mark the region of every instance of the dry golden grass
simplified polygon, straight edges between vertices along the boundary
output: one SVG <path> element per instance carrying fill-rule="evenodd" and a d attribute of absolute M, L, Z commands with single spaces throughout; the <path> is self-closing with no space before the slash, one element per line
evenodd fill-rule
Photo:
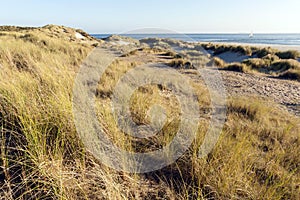
<path fill-rule="evenodd" d="M 86 151 L 78 137 L 73 123 L 72 106 L 72 92 L 73 82 L 81 62 L 92 49 L 95 41 L 80 41 L 70 38 L 72 31 L 68 29 L 67 34 L 61 27 L 51 26 L 42 29 L 10 31 L 0 34 L 0 112 L 1 149 L 0 170 L 0 196 L 6 199 L 151 199 L 299 199 L 300 169 L 299 170 L 300 156 L 299 119 L 277 109 L 273 103 L 255 99 L 250 102 L 247 98 L 232 99 L 228 100 L 228 117 L 220 139 L 212 152 L 204 158 L 197 158 L 197 152 L 208 127 L 208 118 L 201 121 L 197 137 L 189 151 L 175 163 L 158 171 L 146 174 L 130 174 L 117 172 L 104 166 Z M 146 112 L 150 106 L 156 103 L 162 105 L 167 110 L 168 122 L 158 136 L 149 140 L 137 141 L 121 132 L 118 128 L 111 113 L 110 104 L 112 89 L 122 75 L 139 64 L 120 59 L 112 64 L 103 75 L 97 91 L 97 111 L 100 123 L 106 128 L 106 132 L 117 145 L 127 150 L 143 152 L 159 148 L 169 142 L 178 125 L 179 104 L 164 86 L 148 85 L 136 91 L 131 100 L 131 110 L 134 120 L 138 123 L 149 123 Z M 201 108 L 209 111 L 209 98 L 205 88 L 199 83 L 190 83 L 196 90 Z"/>

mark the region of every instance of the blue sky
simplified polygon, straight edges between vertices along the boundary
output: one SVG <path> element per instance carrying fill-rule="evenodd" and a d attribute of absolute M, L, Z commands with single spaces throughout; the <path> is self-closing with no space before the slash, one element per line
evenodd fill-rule
<path fill-rule="evenodd" d="M 59 24 L 83 29 L 90 33 L 114 33 L 125 32 L 130 30 L 149 27 L 164 28 L 178 32 L 189 33 L 248 33 L 252 31 L 256 33 L 300 33 L 300 0 L 191 0 L 85 0 L 72 0 L 68 1 L 64 0 L 53 0 L 49 1 L 33 0 L 7 0 L 1 2 L 0 23 L 2 25 L 39 26 L 50 24 Z"/>

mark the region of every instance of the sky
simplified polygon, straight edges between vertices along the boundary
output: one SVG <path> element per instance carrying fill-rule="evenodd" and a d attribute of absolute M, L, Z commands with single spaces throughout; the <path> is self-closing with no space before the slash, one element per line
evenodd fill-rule
<path fill-rule="evenodd" d="M 3 0 L 1 4 L 0 21 L 0 25 L 37 26 L 42 26 L 48 24 L 54 24 L 63 25 L 76 28 L 80 28 L 90 33 L 123 33 L 132 30 L 144 28 L 155 28 L 171 30 L 175 32 L 186 33 L 248 33 L 252 32 L 257 33 L 300 33 L 300 0 L 84 0 L 50 0 L 46 1 L 36 0 Z"/>

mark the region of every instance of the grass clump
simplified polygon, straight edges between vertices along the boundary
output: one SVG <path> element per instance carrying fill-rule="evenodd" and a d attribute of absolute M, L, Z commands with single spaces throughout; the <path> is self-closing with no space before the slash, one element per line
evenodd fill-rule
<path fill-rule="evenodd" d="M 291 69 L 289 70 L 288 70 L 282 73 L 278 76 L 280 78 L 292 80 L 295 80 L 300 81 L 300 69 Z"/>
<path fill-rule="evenodd" d="M 219 69 L 232 71 L 239 72 L 248 72 L 249 70 L 249 69 L 246 64 L 235 62 L 237 63 L 231 63 L 226 65 L 222 68 Z"/>
<path fill-rule="evenodd" d="M 169 63 L 168 64 L 170 67 L 178 69 L 194 69 L 194 67 L 190 61 L 183 59 L 175 59 L 173 60 Z"/>
<path fill-rule="evenodd" d="M 208 66 L 215 66 L 221 68 L 223 68 L 226 64 L 226 62 L 222 59 L 218 57 L 213 57 L 209 63 L 208 62 Z"/>
<path fill-rule="evenodd" d="M 270 55 L 274 55 L 277 51 L 276 50 L 269 47 L 267 48 L 262 48 L 255 51 L 254 53 L 258 58 L 262 58 L 270 54 Z"/>
<path fill-rule="evenodd" d="M 278 52 L 275 54 L 281 59 L 298 59 L 296 58 L 300 57 L 300 53 L 298 51 L 294 50 L 288 50 L 290 51 Z"/>
<path fill-rule="evenodd" d="M 252 51 L 251 47 L 247 46 L 239 46 L 241 45 L 237 46 L 236 49 L 235 47 L 233 51 L 236 52 L 238 52 L 242 54 L 242 55 L 246 55 L 251 56 L 252 55 Z"/>
<path fill-rule="evenodd" d="M 232 48 L 230 46 L 224 45 L 219 45 L 221 46 L 217 46 L 212 50 L 214 51 L 214 55 L 218 55 L 223 53 L 226 52 L 231 51 Z"/>
<path fill-rule="evenodd" d="M 271 60 L 266 59 L 254 58 L 250 58 L 252 59 L 247 59 L 242 62 L 244 64 L 250 67 L 250 69 L 261 70 L 266 68 L 270 66 L 271 64 Z"/>
<path fill-rule="evenodd" d="M 277 72 L 281 72 L 291 69 L 300 69 L 300 63 L 298 61 L 291 59 L 287 60 L 281 60 L 273 62 L 271 66 L 270 65 L 270 70 Z"/>

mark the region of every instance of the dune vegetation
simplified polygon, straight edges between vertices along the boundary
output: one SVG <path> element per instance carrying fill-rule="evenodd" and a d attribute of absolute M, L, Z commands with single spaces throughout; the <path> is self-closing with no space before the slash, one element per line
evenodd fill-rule
<path fill-rule="evenodd" d="M 218 44 L 207 43 L 199 45 L 208 51 L 211 51 L 215 61 L 215 65 L 221 69 L 228 70 L 243 72 L 252 72 L 250 71 L 260 72 L 266 74 L 271 74 L 275 77 L 293 80 L 300 81 L 300 64 L 299 60 L 300 58 L 300 54 L 297 50 L 280 51 L 274 48 L 266 47 L 261 48 L 253 46 L 228 45 L 224 44 Z M 227 63 L 218 56 L 224 53 L 229 53 L 227 52 L 237 53 L 241 56 L 246 56 L 248 57 L 241 62 Z"/>
<path fill-rule="evenodd" d="M 251 96 L 251 103 L 247 97 L 229 98 L 227 108 L 227 119 L 220 138 L 213 151 L 203 158 L 198 158 L 198 151 L 209 125 L 209 116 L 200 121 L 196 139 L 188 151 L 173 164 L 160 170 L 145 174 L 133 174 L 118 172 L 103 165 L 87 151 L 77 135 L 72 112 L 72 93 L 74 80 L 82 62 L 95 46 L 101 47 L 104 42 L 96 40 L 82 31 L 60 26 L 49 25 L 41 28 L 0 27 L 0 34 L 0 185 L 0 199 L 279 199 L 300 199 L 300 119 L 278 108 L 274 102 Z M 189 71 L 192 65 L 170 51 L 150 47 L 141 51 L 137 51 L 121 56 L 105 72 L 96 91 L 96 108 L 100 124 L 105 127 L 106 133 L 116 145 L 127 150 L 143 152 L 159 148 L 169 142 L 178 127 L 179 119 L 179 104 L 164 86 L 151 85 L 139 88 L 131 98 L 131 110 L 134 121 L 141 124 L 149 123 L 146 112 L 152 104 L 162 105 L 167 111 L 167 123 L 158 135 L 150 139 L 138 141 L 131 138 L 120 131 L 112 115 L 110 108 L 112 89 L 122 75 L 144 61 L 129 60 L 130 58 L 146 52 L 155 56 L 169 56 L 169 66 L 181 69 L 188 65 Z M 299 80 L 299 67 L 293 61 L 276 59 L 273 61 L 249 60 L 242 63 L 229 64 L 227 69 L 242 71 L 247 67 L 252 69 L 269 68 L 274 71 L 280 71 L 280 76 Z M 201 82 L 192 83 L 204 114 L 210 111 L 210 102 L 207 90 Z M 237 47 L 235 51 L 247 54 L 254 51 L 248 48 Z M 292 59 L 290 55 L 275 54 L 277 56 Z M 228 65 L 219 59 L 217 64 L 222 66 Z M 75 36 L 78 32 L 84 39 Z M 220 46 L 218 53 L 224 50 Z"/>

